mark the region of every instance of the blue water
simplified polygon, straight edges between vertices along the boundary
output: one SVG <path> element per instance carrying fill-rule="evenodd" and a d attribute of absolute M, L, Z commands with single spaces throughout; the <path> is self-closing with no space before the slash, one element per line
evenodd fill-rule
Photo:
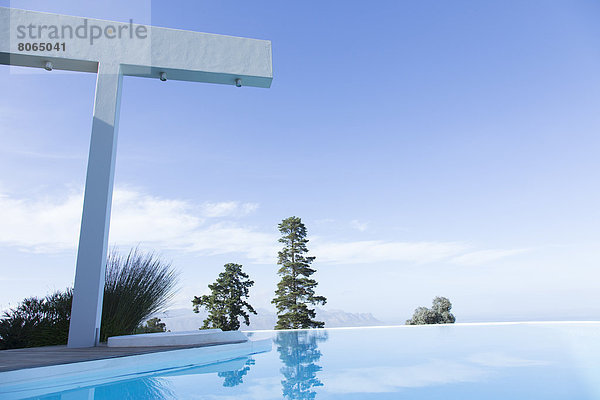
<path fill-rule="evenodd" d="M 226 400 L 269 399 L 500 399 L 600 399 L 600 324 L 577 324 L 571 325 L 447 326 L 348 329 L 267 333 L 273 340 L 273 348 L 270 352 L 253 355 L 217 365 L 192 368 L 172 374 L 161 374 L 47 395 L 43 399 L 218 399 Z"/>

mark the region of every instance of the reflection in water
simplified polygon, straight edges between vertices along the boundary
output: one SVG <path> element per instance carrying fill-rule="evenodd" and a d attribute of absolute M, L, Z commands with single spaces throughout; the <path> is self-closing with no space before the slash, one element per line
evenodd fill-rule
<path fill-rule="evenodd" d="M 34 397 L 30 399 L 45 400 L 99 400 L 118 399 L 145 400 L 149 399 L 158 400 L 177 399 L 178 397 L 170 386 L 173 377 L 181 376 L 202 375 L 216 374 L 224 378 L 223 387 L 233 387 L 243 383 L 243 378 L 250 371 L 250 367 L 256 363 L 252 357 L 242 357 L 231 360 L 202 366 L 178 368 L 169 372 L 159 372 L 159 376 L 150 376 L 121 380 L 115 382 L 63 391 L 59 394 L 52 394 L 41 397 Z"/>
<path fill-rule="evenodd" d="M 153 377 L 146 377 L 114 383 L 66 391 L 58 395 L 45 396 L 39 399 L 49 400 L 53 399 L 68 400 L 98 400 L 119 399 L 138 400 L 155 399 L 160 400 L 175 399 L 177 395 L 168 387 L 168 383 L 165 379 Z"/>
<path fill-rule="evenodd" d="M 600 323 L 574 324 L 440 326 L 402 328 L 341 330 L 330 331 L 329 339 L 322 330 L 297 331 L 268 333 L 275 341 L 268 344 L 278 350 L 252 356 L 255 363 L 245 354 L 233 360 L 199 366 L 187 366 L 156 370 L 146 375 L 115 369 L 116 376 L 109 378 L 106 370 L 100 375 L 82 374 L 77 382 L 61 379 L 11 387 L 9 392 L 0 375 L 0 398 L 62 400 L 149 399 L 165 400 L 178 399 L 283 399 L 290 400 L 359 399 L 363 400 L 408 398 L 416 400 L 436 398 L 454 400 L 473 398 L 486 398 L 518 400 L 545 399 L 600 399 L 600 341 L 598 337 Z"/>
<path fill-rule="evenodd" d="M 176 398 L 174 393 L 167 385 L 165 380 L 158 378 L 143 378 L 135 380 L 100 386 L 96 387 L 94 399 L 154 399 L 172 399 Z"/>
<path fill-rule="evenodd" d="M 274 340 L 280 358 L 284 365 L 280 370 L 285 378 L 282 382 L 283 390 L 283 394 L 285 398 L 294 400 L 305 399 L 314 399 L 317 393 L 311 388 L 319 386 L 323 386 L 323 384 L 317 377 L 317 372 L 321 370 L 321 366 L 316 364 L 320 359 L 322 354 L 318 349 L 318 342 L 323 342 L 328 339 L 328 335 L 326 331 L 305 331 L 289 332 L 279 332 Z"/>
<path fill-rule="evenodd" d="M 247 374 L 250 369 L 250 366 L 255 364 L 255 360 L 252 358 L 248 358 L 243 368 L 236 370 L 222 372 L 218 372 L 218 377 L 224 377 L 225 379 L 223 383 L 223 387 L 233 387 L 243 383 L 243 377 Z"/>

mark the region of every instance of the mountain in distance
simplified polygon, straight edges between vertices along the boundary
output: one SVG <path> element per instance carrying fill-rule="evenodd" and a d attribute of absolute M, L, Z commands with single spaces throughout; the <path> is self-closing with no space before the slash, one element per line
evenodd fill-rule
<path fill-rule="evenodd" d="M 370 313 L 351 313 L 340 310 L 325 310 L 317 308 L 317 320 L 324 321 L 326 328 L 337 327 L 351 327 L 383 325 L 383 322 L 377 319 Z M 183 308 L 170 309 L 164 312 L 153 315 L 153 317 L 158 317 L 166 324 L 166 328 L 172 332 L 181 331 L 190 331 L 199 329 L 207 315 L 206 311 L 201 309 L 200 313 L 194 313 L 191 308 Z M 240 330 L 244 331 L 257 330 L 273 330 L 277 319 L 276 313 L 267 309 L 260 308 L 256 310 L 259 315 L 250 315 L 250 327 L 242 323 Z"/>

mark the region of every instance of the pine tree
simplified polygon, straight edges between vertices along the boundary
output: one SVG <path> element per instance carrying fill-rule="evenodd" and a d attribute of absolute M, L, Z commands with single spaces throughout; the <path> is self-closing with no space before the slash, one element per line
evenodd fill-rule
<path fill-rule="evenodd" d="M 243 317 L 246 326 L 250 324 L 249 313 L 257 314 L 253 307 L 244 299 L 249 298 L 249 288 L 254 284 L 246 273 L 242 272 L 242 265 L 230 263 L 225 265 L 225 271 L 221 273 L 216 281 L 208 286 L 211 291 L 211 294 L 199 297 L 195 296 L 192 302 L 194 306 L 194 312 L 198 313 L 200 307 L 205 307 L 208 311 L 209 315 L 204 321 L 202 329 L 217 328 L 227 331 L 240 329 L 240 324 L 239 317 Z"/>
<path fill-rule="evenodd" d="M 282 277 L 275 292 L 276 297 L 271 302 L 277 306 L 278 319 L 275 329 L 323 328 L 325 323 L 314 320 L 316 314 L 314 309 L 310 309 L 308 305 L 325 304 L 327 298 L 315 295 L 316 280 L 308 278 L 316 271 L 309 266 L 315 260 L 314 256 L 309 257 L 304 255 L 308 252 L 306 244 L 308 243 L 306 228 L 299 217 L 289 217 L 277 225 L 282 236 L 278 241 L 284 244 L 284 248 L 278 254 L 278 265 L 282 265 L 277 273 Z"/>

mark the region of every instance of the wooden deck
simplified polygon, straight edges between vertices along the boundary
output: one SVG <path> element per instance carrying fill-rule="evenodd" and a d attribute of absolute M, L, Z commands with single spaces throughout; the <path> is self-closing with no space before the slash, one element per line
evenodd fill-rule
<path fill-rule="evenodd" d="M 5 350 L 0 350 L 0 372 L 39 367 L 73 363 L 95 360 L 129 356 L 190 348 L 205 347 L 196 345 L 186 346 L 146 347 L 109 348 L 105 345 L 92 348 L 79 348 L 75 349 L 64 346 L 51 346 L 19 349 Z"/>

